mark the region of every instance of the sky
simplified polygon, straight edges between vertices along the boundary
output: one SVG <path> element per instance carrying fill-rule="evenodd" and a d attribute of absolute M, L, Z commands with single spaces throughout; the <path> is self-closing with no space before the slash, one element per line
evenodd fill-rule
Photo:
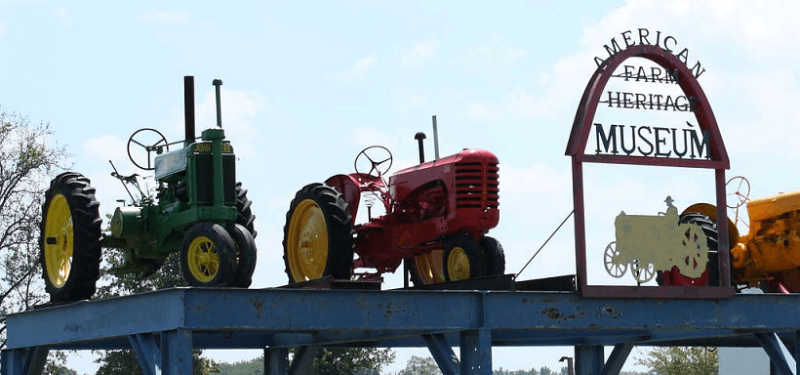
<path fill-rule="evenodd" d="M 785 1 L 507 1 L 503 3 L 467 1 L 407 1 L 400 5 L 362 1 L 340 2 L 168 2 L 143 1 L 119 3 L 0 0 L 0 110 L 18 112 L 33 121 L 50 123 L 54 141 L 70 152 L 69 169 L 88 175 L 97 190 L 101 214 L 110 213 L 126 195 L 118 181 L 110 177 L 110 159 L 122 173 L 143 173 L 131 164 L 125 151 L 128 137 L 139 128 L 159 128 L 171 142 L 183 138 L 183 75 L 195 75 L 198 131 L 215 125 L 212 79 L 222 79 L 223 126 L 238 155 L 237 175 L 253 201 L 259 258 L 252 289 L 286 285 L 281 243 L 286 212 L 296 191 L 309 183 L 323 181 L 332 175 L 353 172 L 353 160 L 362 148 L 376 144 L 388 147 L 394 153 L 394 171 L 417 164 L 416 131 L 427 132 L 426 155 L 432 157 L 431 115 L 437 115 L 441 155 L 450 155 L 466 147 L 490 150 L 500 159 L 501 221 L 490 233 L 505 246 L 507 273 L 516 273 L 572 210 L 570 160 L 564 153 L 577 105 L 596 66 L 594 57 L 606 58 L 604 46 L 627 30 L 643 28 L 675 37 L 677 47 L 689 50 L 689 64 L 699 61 L 706 70 L 698 79 L 715 114 L 732 164 L 726 176 L 746 176 L 754 198 L 798 190 L 800 175 L 788 172 L 800 155 L 795 146 L 800 118 L 798 73 L 800 36 L 794 28 L 800 3 Z M 653 216 L 665 210 L 664 198 L 671 195 L 679 211 L 695 202 L 714 201 L 713 171 L 676 168 L 588 165 L 585 169 L 587 244 L 589 283 L 635 285 L 632 277 L 610 278 L 602 267 L 602 251 L 614 238 L 614 218 L 621 213 Z M 575 273 L 573 223 L 571 219 L 519 277 L 529 279 Z M 695 121 L 692 114 L 600 108 L 594 122 L 685 129 L 685 122 Z M 573 354 L 570 347 L 494 349 L 494 366 L 514 369 L 547 366 L 559 369 L 558 357 Z M 615 81 L 607 90 L 681 94 L 675 86 Z M 213 359 L 230 360 L 257 357 L 261 352 L 211 352 Z M 425 355 L 426 351 L 401 350 L 391 371 L 402 369 L 409 355 Z M 401 274 L 388 274 L 383 289 L 402 286 Z M 81 371 L 91 371 L 91 360 L 82 356 L 72 360 Z M 594 153 L 594 139 L 590 139 L 587 153 Z"/>

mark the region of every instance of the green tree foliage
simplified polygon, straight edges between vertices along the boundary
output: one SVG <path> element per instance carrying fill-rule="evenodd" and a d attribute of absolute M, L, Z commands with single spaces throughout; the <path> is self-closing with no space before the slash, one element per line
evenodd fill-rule
<path fill-rule="evenodd" d="M 248 361 L 240 361 L 232 363 L 220 363 L 218 366 L 220 374 L 231 375 L 264 375 L 264 357 L 262 356 Z"/>
<path fill-rule="evenodd" d="M 534 368 L 532 368 L 529 370 L 506 370 L 501 367 L 500 369 L 497 369 L 493 371 L 493 375 L 539 375 L 539 371 Z"/>
<path fill-rule="evenodd" d="M 322 348 L 315 357 L 312 366 L 312 375 L 378 375 L 384 366 L 393 362 L 396 354 L 390 349 L 364 348 Z"/>
<path fill-rule="evenodd" d="M 179 257 L 177 253 L 168 257 L 162 266 L 156 269 L 149 275 L 127 275 L 113 276 L 113 269 L 123 266 L 125 260 L 124 253 L 118 249 L 104 249 L 104 259 L 108 262 L 101 267 L 101 276 L 103 286 L 98 288 L 97 296 L 103 298 L 128 295 L 179 286 L 187 285 L 181 274 Z M 102 364 L 95 375 L 138 375 L 143 374 L 137 358 L 131 350 L 105 351 L 96 362 Z M 217 363 L 202 356 L 202 350 L 193 350 L 193 375 L 207 375 L 219 372 Z"/>
<path fill-rule="evenodd" d="M 49 139 L 53 134 L 46 123 L 32 124 L 24 117 L 0 110 L 0 262 L 2 269 L 0 276 L 0 304 L 4 313 L 24 311 L 47 301 L 40 275 L 38 242 L 44 193 L 47 188 L 48 176 L 62 167 L 59 163 L 63 161 L 67 155 L 63 147 L 51 143 Z M 4 334 L 0 348 L 5 348 Z M 0 332 L 6 331 L 3 325 Z"/>
<path fill-rule="evenodd" d="M 53 134 L 47 123 L 32 124 L 26 117 L 0 109 L 0 315 L 28 310 L 37 305 L 46 303 L 48 299 L 44 290 L 39 261 L 39 236 L 44 193 L 47 189 L 50 176 L 65 166 L 61 164 L 68 156 L 64 148 L 51 141 Z M 75 372 L 63 366 L 65 357 L 54 352 L 49 355 L 44 374 L 71 374 Z M 0 319 L 0 349 L 6 348 L 5 323 Z"/>
<path fill-rule="evenodd" d="M 648 357 L 637 359 L 637 363 L 645 366 L 655 373 L 661 375 L 715 375 L 719 374 L 719 360 L 716 348 L 696 347 L 659 347 L 654 349 L 650 352 Z"/>
<path fill-rule="evenodd" d="M 442 373 L 435 362 L 431 357 L 426 357 L 412 356 L 407 362 L 406 368 L 400 371 L 398 375 L 441 375 Z"/>

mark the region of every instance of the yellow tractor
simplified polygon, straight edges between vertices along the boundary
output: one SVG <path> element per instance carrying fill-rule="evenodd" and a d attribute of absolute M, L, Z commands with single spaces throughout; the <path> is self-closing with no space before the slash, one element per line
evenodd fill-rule
<path fill-rule="evenodd" d="M 739 207 L 746 204 L 749 231 L 746 235 L 740 236 L 734 222 L 729 220 L 731 265 L 733 284 L 760 288 L 768 293 L 791 293 L 800 292 L 800 191 L 779 194 L 757 199 L 748 199 L 749 183 L 742 177 L 734 177 L 728 182 L 728 186 L 739 184 L 736 192 L 731 194 L 739 197 L 739 202 L 728 206 L 736 211 L 736 221 L 740 220 Z M 676 275 L 674 270 L 659 276 L 658 282 L 663 285 L 697 285 L 699 280 Z M 684 213 L 691 212 L 707 216 L 711 221 L 716 222 L 716 209 L 713 205 L 702 203 L 687 208 Z M 718 265 L 715 254 L 709 254 L 708 272 L 712 277 L 700 278 L 708 281 L 700 284 L 715 284 Z M 746 187 L 746 192 L 742 194 L 741 187 Z"/>

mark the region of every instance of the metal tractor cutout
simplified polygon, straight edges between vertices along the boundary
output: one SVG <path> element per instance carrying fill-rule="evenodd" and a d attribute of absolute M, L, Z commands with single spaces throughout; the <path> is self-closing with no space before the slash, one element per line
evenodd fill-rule
<path fill-rule="evenodd" d="M 284 258 L 289 281 L 293 283 L 317 279 L 326 276 L 342 279 L 379 279 L 384 272 L 394 272 L 406 259 L 414 285 L 424 285 L 504 273 L 505 265 L 504 251 L 498 241 L 485 234 L 499 222 L 499 189 L 498 158 L 490 152 L 478 149 L 466 149 L 453 155 L 426 162 L 420 153 L 421 164 L 396 172 L 387 182 L 383 179 L 393 162 L 391 151 L 381 146 L 371 146 L 361 151 L 355 159 L 355 173 L 334 175 L 322 183 L 313 183 L 302 188 L 291 202 L 284 229 Z M 362 196 L 366 207 L 368 222 L 355 224 Z M 382 203 L 385 214 L 374 217 L 372 209 L 376 202 Z M 419 133 L 415 137 L 420 143 L 420 152 L 425 134 Z M 356 272 L 369 267 L 375 272 Z"/>
<path fill-rule="evenodd" d="M 607 272 L 613 277 L 620 278 L 625 274 L 629 264 L 633 278 L 639 283 L 651 281 L 658 271 L 669 271 L 676 269 L 681 274 L 689 278 L 700 278 L 705 271 L 709 253 L 708 238 L 702 225 L 698 225 L 700 218 L 690 214 L 679 215 L 676 207 L 672 205 L 673 199 L 668 196 L 665 201 L 667 205 L 667 211 L 656 216 L 648 216 L 628 215 L 623 212 L 618 215 L 615 221 L 616 241 L 606 246 L 604 253 L 604 265 Z"/>

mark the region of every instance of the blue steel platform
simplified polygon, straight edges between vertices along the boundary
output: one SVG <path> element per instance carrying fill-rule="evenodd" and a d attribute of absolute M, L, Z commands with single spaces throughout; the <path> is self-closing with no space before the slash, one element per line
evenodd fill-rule
<path fill-rule="evenodd" d="M 304 374 L 318 347 L 329 346 L 427 347 L 444 374 L 492 374 L 491 350 L 493 346 L 575 346 L 576 375 L 612 375 L 618 373 L 634 345 L 761 346 L 768 352 L 777 373 L 792 374 L 780 348 L 784 345 L 798 358 L 800 345 L 796 345 L 800 328 L 800 295 L 743 295 L 721 300 L 591 299 L 572 293 L 463 291 L 378 291 L 266 289 L 261 290 L 177 288 L 125 297 L 79 302 L 10 315 L 7 319 L 7 347 L 2 353 L 2 375 L 35 374 L 49 349 L 108 349 L 131 348 L 136 352 L 146 374 L 191 374 L 191 348 L 264 349 L 266 374 Z M 604 363 L 603 346 L 615 346 L 609 360 Z M 299 348 L 290 364 L 287 349 Z M 452 350 L 460 346 L 460 362 Z"/>

